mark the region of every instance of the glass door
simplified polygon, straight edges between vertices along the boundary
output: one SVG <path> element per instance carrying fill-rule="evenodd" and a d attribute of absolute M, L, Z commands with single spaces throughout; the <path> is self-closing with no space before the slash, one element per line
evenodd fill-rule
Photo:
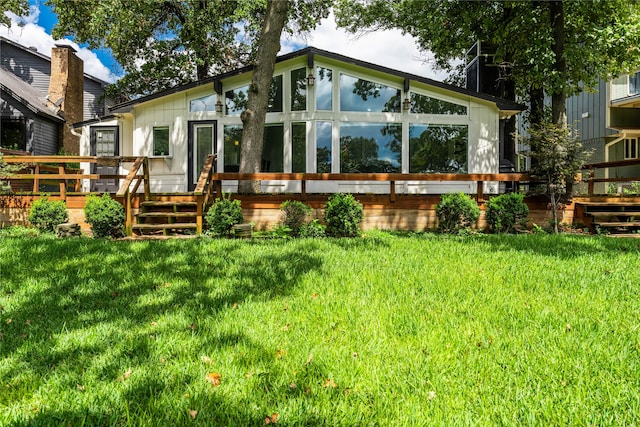
<path fill-rule="evenodd" d="M 189 137 L 189 185 L 190 189 L 195 188 L 208 155 L 216 153 L 216 121 L 199 121 L 197 122 L 190 122 Z"/>

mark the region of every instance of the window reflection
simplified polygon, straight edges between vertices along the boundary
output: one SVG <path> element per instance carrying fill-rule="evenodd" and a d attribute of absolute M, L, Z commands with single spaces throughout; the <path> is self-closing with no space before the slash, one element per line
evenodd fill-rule
<path fill-rule="evenodd" d="M 316 95 L 316 110 L 329 111 L 333 110 L 332 97 L 332 80 L 333 70 L 321 67 L 317 67 L 316 70 L 315 97 Z"/>
<path fill-rule="evenodd" d="M 331 173 L 332 157 L 332 122 L 318 121 L 320 122 L 316 122 L 316 149 L 317 173 Z"/>
<path fill-rule="evenodd" d="M 401 112 L 401 90 L 373 82 L 343 74 L 340 74 L 340 111 L 365 112 Z"/>
<path fill-rule="evenodd" d="M 372 123 L 340 123 L 340 169 L 342 173 L 395 173 L 401 171 L 402 126 L 398 124 Z"/>
<path fill-rule="evenodd" d="M 306 122 L 299 122 L 297 123 L 292 123 L 291 127 L 292 143 L 292 173 L 304 173 L 306 170 Z"/>
<path fill-rule="evenodd" d="M 462 125 L 444 125 L 410 124 L 409 129 L 409 147 L 410 173 L 467 173 L 468 126 Z"/>
<path fill-rule="evenodd" d="M 411 107 L 410 109 L 411 113 L 424 114 L 439 114 L 462 115 L 467 115 L 467 107 L 438 99 L 415 93 L 411 93 Z"/>
<path fill-rule="evenodd" d="M 291 96 L 291 111 L 303 111 L 307 109 L 306 105 L 307 101 L 307 89 L 306 68 L 299 68 L 301 69 L 292 70 L 290 74 Z"/>
<path fill-rule="evenodd" d="M 226 114 L 230 116 L 236 116 L 241 114 L 247 107 L 248 100 L 249 84 L 241 87 L 225 92 L 226 106 Z M 273 77 L 269 95 L 268 107 L 267 112 L 283 112 L 282 102 L 283 98 L 282 91 L 282 75 Z"/>

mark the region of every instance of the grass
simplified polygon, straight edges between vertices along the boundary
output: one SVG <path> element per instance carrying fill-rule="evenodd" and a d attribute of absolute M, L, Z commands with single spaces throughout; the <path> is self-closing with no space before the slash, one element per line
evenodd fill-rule
<path fill-rule="evenodd" d="M 388 233 L 371 233 L 364 239 L 290 240 L 212 240 L 113 242 L 99 240 L 10 237 L 0 238 L 0 426 L 117 425 L 261 425 L 275 421 L 281 425 L 636 425 L 640 420 L 640 251 L 639 240 L 560 235 L 450 237 L 427 234 L 399 236 Z"/>

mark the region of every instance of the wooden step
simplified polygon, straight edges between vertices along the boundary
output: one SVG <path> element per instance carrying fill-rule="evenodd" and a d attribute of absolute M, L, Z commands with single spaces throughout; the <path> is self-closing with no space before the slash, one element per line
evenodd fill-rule
<path fill-rule="evenodd" d="M 602 211 L 600 212 L 586 212 L 587 215 L 590 215 L 595 217 L 618 216 L 620 217 L 625 216 L 633 217 L 634 216 L 639 216 L 640 218 L 640 211 Z"/>
<path fill-rule="evenodd" d="M 132 230 L 163 230 L 184 229 L 197 229 L 197 223 L 179 223 L 167 224 L 159 223 L 157 224 L 136 224 L 132 225 Z"/>
<path fill-rule="evenodd" d="M 167 217 L 176 218 L 193 218 L 197 216 L 197 212 L 146 212 L 137 214 L 137 218 L 163 218 Z"/>
<path fill-rule="evenodd" d="M 593 225 L 601 227 L 640 227 L 640 221 L 619 222 L 607 221 L 604 221 L 600 222 L 594 222 Z"/>
<path fill-rule="evenodd" d="M 191 207 L 197 207 L 198 203 L 197 202 L 177 201 L 179 202 L 167 201 L 145 201 L 141 203 L 141 206 L 146 207 L 172 207 L 176 206 Z"/>

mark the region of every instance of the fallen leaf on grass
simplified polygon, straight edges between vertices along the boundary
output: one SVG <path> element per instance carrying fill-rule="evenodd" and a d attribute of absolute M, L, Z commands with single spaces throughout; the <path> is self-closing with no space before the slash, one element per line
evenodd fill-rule
<path fill-rule="evenodd" d="M 290 325 L 288 322 L 286 325 L 282 327 L 283 332 L 284 331 L 288 331 L 290 327 Z"/>
<path fill-rule="evenodd" d="M 120 378 L 121 381 L 128 379 L 132 374 L 132 370 L 130 367 Z"/>
<path fill-rule="evenodd" d="M 11 324 L 13 321 L 13 319 L 12 318 L 8 318 L 6 321 L 7 324 Z"/>
<path fill-rule="evenodd" d="M 318 296 L 318 294 L 316 293 L 314 293 L 310 296 L 313 298 L 317 298 Z"/>
<path fill-rule="evenodd" d="M 198 411 L 194 410 L 189 410 L 189 414 L 191 418 L 195 420 L 198 414 Z"/>
<path fill-rule="evenodd" d="M 310 354 L 306 362 L 305 361 L 305 365 L 309 365 L 313 360 L 313 354 Z"/>
<path fill-rule="evenodd" d="M 330 379 L 327 379 L 323 385 L 324 388 L 328 388 L 328 387 L 332 388 L 336 388 L 337 386 L 333 379 L 329 378 Z"/>
<path fill-rule="evenodd" d="M 205 355 L 204 355 L 200 358 L 203 363 L 208 364 L 213 364 L 213 360 L 209 357 Z"/>
<path fill-rule="evenodd" d="M 427 400 L 432 400 L 436 397 L 436 393 L 433 389 L 431 392 L 430 390 L 427 396 Z"/>
<path fill-rule="evenodd" d="M 571 324 L 567 323 L 566 326 L 566 331 L 569 332 L 570 332 L 572 327 L 571 328 Z"/>
<path fill-rule="evenodd" d="M 276 351 L 276 357 L 277 359 L 281 359 L 285 354 L 286 356 L 286 350 L 282 349 L 280 349 Z"/>
<path fill-rule="evenodd" d="M 85 391 L 85 386 L 83 385 L 79 385 L 78 383 L 77 388 L 77 390 L 80 391 Z"/>
<path fill-rule="evenodd" d="M 206 381 L 212 384 L 216 387 L 220 385 L 221 383 L 221 374 L 212 372 L 211 372 L 206 375 Z"/>
<path fill-rule="evenodd" d="M 233 309 L 237 309 L 238 307 L 238 303 L 236 302 L 234 303 L 233 304 L 231 308 Z"/>
<path fill-rule="evenodd" d="M 264 424 L 266 425 L 270 424 L 274 424 L 278 422 L 278 415 L 277 413 L 273 413 L 270 417 L 268 414 L 265 418 Z"/>

